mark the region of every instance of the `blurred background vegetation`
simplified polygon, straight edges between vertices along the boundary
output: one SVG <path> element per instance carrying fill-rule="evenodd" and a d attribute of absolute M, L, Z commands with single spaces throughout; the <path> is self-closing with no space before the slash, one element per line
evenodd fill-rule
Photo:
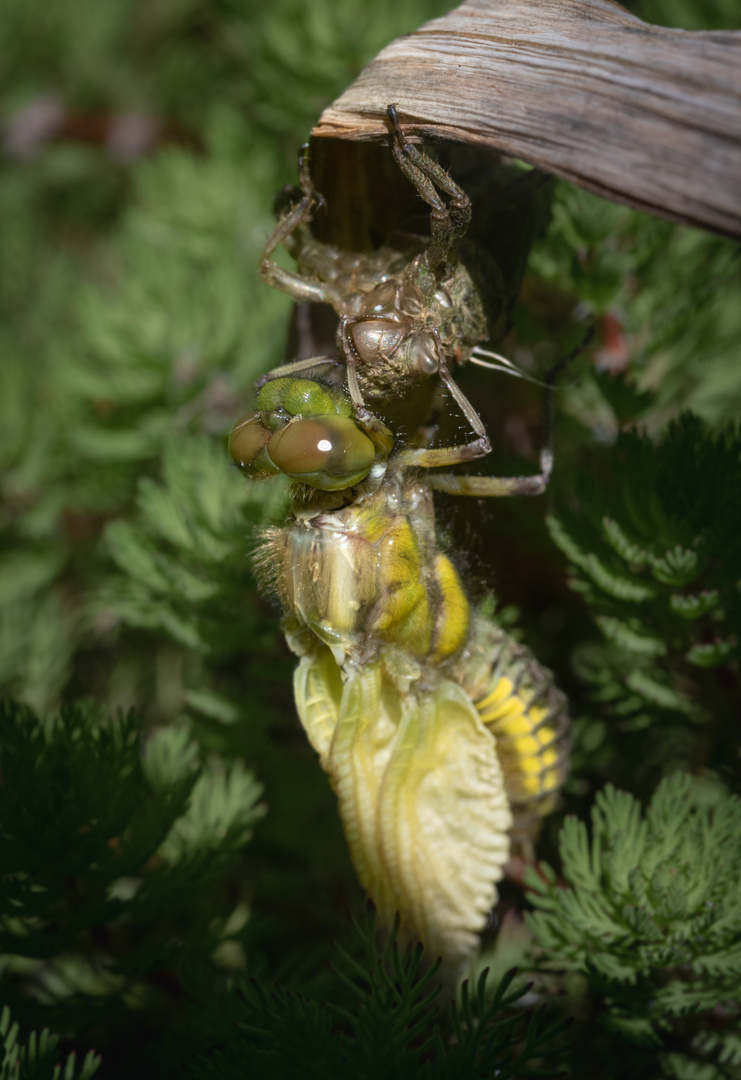
<path fill-rule="evenodd" d="M 278 485 L 248 486 L 228 464 L 224 434 L 250 403 L 252 383 L 285 357 L 291 302 L 262 285 L 257 268 L 277 191 L 295 180 L 295 155 L 322 109 L 386 43 L 446 10 L 445 0 L 275 0 L 105 0 L 5 0 L 0 15 L 2 157 L 0 191 L 0 685 L 13 700 L 0 715 L 0 1001 L 7 1056 L 0 1077 L 93 1075 L 89 1047 L 103 1054 L 100 1076 L 251 1075 L 441 1075 L 402 1029 L 393 1063 L 348 1019 L 354 1056 L 324 1057 L 333 1030 L 316 1001 L 343 1002 L 351 960 L 369 973 L 359 1000 L 385 1033 L 400 1001 L 376 992 L 366 930 L 352 930 L 346 913 L 364 910 L 329 788 L 295 716 L 291 694 L 292 659 L 282 641 L 276 605 L 256 592 L 247 556 L 261 525 L 280 519 L 284 496 Z M 535 1003 L 577 1018 L 577 1046 L 559 1056 L 577 1076 L 741 1077 L 741 829 L 738 824 L 741 596 L 739 431 L 741 311 L 737 244 L 651 218 L 558 183 L 549 227 L 536 241 L 512 328 L 498 348 L 538 376 L 594 323 L 595 337 L 558 392 L 555 479 L 549 499 L 440 509 L 477 593 L 496 592 L 504 620 L 555 673 L 573 702 L 573 768 L 561 812 L 547 823 L 540 854 L 556 869 L 529 883 L 507 882 L 479 967 L 491 966 L 490 988 L 515 963 L 536 982 L 505 1001 L 505 1016 L 526 1019 Z M 540 432 L 538 390 L 479 371 L 463 383 L 484 406 L 498 473 L 534 469 Z M 631 6 L 645 20 L 694 30 L 741 27 L 737 0 L 643 0 Z M 486 1058 L 500 1075 L 523 1075 L 527 1039 L 511 1020 L 501 1057 Z M 562 821 L 593 812 L 591 840 Z M 48 1026 L 61 1040 L 29 1041 L 31 1030 Z M 247 975 L 269 989 L 239 997 Z M 445 1076 L 467 1075 L 462 1061 L 447 1060 Z"/>

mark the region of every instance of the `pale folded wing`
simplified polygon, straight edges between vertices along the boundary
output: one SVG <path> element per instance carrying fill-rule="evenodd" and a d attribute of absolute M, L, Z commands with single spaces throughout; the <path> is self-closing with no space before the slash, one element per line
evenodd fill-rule
<path fill-rule="evenodd" d="M 380 660 L 348 672 L 343 679 L 328 649 L 300 660 L 295 686 L 299 715 L 337 794 L 343 825 L 359 878 L 378 908 L 380 921 L 390 924 L 398 910 L 405 938 L 423 942 L 430 956 L 442 955 L 447 965 L 457 968 L 475 953 L 480 933 L 497 898 L 495 883 L 509 854 L 509 829 L 512 821 L 493 735 L 486 728 L 467 694 L 453 681 L 437 677 L 428 688 L 399 693 Z"/>

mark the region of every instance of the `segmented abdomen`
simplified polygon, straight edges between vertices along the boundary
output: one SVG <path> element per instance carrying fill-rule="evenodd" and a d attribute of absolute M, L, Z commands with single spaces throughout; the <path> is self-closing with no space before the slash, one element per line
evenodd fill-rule
<path fill-rule="evenodd" d="M 494 735 L 507 793 L 513 812 L 513 836 L 529 854 L 542 818 L 553 810 L 568 771 L 568 738 L 569 722 L 566 697 L 554 686 L 552 674 L 538 663 L 530 652 L 484 615 L 479 615 L 465 656 L 457 665 L 457 677 L 473 701 L 485 726 Z"/>

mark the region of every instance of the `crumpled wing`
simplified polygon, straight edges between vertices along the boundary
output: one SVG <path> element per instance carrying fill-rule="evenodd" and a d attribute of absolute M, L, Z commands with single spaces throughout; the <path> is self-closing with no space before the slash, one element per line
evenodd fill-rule
<path fill-rule="evenodd" d="M 322 767 L 328 771 L 328 754 L 337 725 L 343 689 L 341 671 L 327 647 L 311 657 L 304 655 L 294 673 L 294 694 L 299 716 L 312 746 L 318 754 Z"/>
<path fill-rule="evenodd" d="M 470 699 L 455 682 L 439 678 L 430 689 L 400 694 L 379 661 L 349 672 L 342 687 L 336 666 L 324 656 L 302 659 L 296 681 L 298 712 L 335 789 L 347 839 L 360 880 L 378 908 L 380 921 L 390 926 L 398 910 L 405 938 L 422 941 L 431 957 L 442 955 L 448 969 L 456 971 L 477 949 L 477 933 L 482 930 L 497 896 L 495 886 L 509 853 L 510 811 L 492 735 L 487 731 Z M 336 716 L 334 732 L 330 742 L 329 733 Z"/>

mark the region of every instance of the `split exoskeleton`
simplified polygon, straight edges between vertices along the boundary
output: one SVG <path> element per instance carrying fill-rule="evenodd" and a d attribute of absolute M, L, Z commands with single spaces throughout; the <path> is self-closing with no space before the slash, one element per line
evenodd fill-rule
<path fill-rule="evenodd" d="M 347 253 L 314 240 L 307 226 L 321 198 L 313 189 L 305 154 L 300 165 L 302 198 L 279 224 L 264 249 L 260 268 L 265 282 L 290 294 L 295 300 L 331 304 L 339 317 L 337 347 L 356 421 L 362 426 L 377 423 L 371 409 L 403 401 L 406 413 L 420 416 L 420 428 L 427 419 L 418 409 L 428 407 L 433 376 L 438 378 L 455 401 L 476 437 L 466 444 L 439 448 L 408 446 L 397 451 L 404 465 L 438 469 L 481 458 L 490 452 L 491 443 L 479 415 L 452 378 L 450 367 L 467 361 L 478 344 L 489 337 L 483 302 L 465 265 L 454 258 L 456 243 L 465 235 L 471 216 L 470 200 L 439 165 L 405 139 L 393 105 L 388 110 L 394 132 L 392 151 L 402 171 L 430 207 L 431 239 L 415 256 L 386 246 L 372 254 Z M 541 473 L 526 477 L 478 477 L 437 473 L 427 478 L 433 488 L 461 495 L 487 496 L 540 494 L 545 490 L 553 463 L 549 445 L 541 452 Z M 314 357 L 277 368 L 265 379 L 296 376 L 325 365 L 334 358 Z M 270 259 L 282 243 L 296 259 L 298 271 L 287 271 Z M 437 191 L 438 187 L 451 198 L 448 206 Z"/>
<path fill-rule="evenodd" d="M 299 717 L 336 792 L 347 839 L 358 875 L 386 925 L 399 913 L 404 936 L 423 941 L 431 956 L 441 955 L 451 976 L 472 956 L 491 909 L 513 837 L 528 847 L 543 816 L 553 808 L 567 769 L 567 717 L 565 699 L 533 656 L 480 611 L 473 610 L 459 572 L 437 539 L 432 489 L 468 495 L 536 494 L 546 487 L 551 452 L 543 452 L 541 473 L 533 477 L 479 477 L 432 471 L 481 457 L 490 449 L 483 423 L 451 377 L 450 366 L 466 360 L 487 332 L 482 305 L 468 273 L 452 254 L 471 217 L 469 200 L 436 163 L 405 141 L 392 106 L 393 156 L 431 208 L 431 239 L 411 258 L 386 247 L 372 255 L 352 255 L 313 240 L 307 223 L 317 202 L 305 163 L 301 171 L 303 197 L 278 226 L 266 246 L 262 264 L 265 280 L 298 298 L 332 303 L 339 317 L 338 352 L 342 382 L 333 356 L 282 366 L 258 383 L 255 412 L 239 421 L 230 438 L 230 454 L 247 476 L 258 479 L 283 472 L 295 482 L 295 499 L 286 523 L 267 532 L 256 561 L 264 583 L 280 596 L 288 642 L 300 659 L 294 682 Z M 420 417 L 420 393 L 438 376 L 474 430 L 471 442 L 449 447 L 426 446 L 423 414 L 417 439 L 403 446 L 379 415 L 390 401 Z M 277 267 L 270 256 L 284 242 L 297 260 L 296 274 Z"/>

